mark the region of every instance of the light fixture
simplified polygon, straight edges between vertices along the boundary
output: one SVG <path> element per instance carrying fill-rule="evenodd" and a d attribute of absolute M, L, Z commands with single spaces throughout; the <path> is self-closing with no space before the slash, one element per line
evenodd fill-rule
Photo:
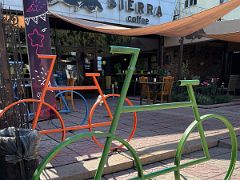
<path fill-rule="evenodd" d="M 70 60 L 66 59 L 62 59 L 61 62 L 66 63 L 73 62 Z"/>

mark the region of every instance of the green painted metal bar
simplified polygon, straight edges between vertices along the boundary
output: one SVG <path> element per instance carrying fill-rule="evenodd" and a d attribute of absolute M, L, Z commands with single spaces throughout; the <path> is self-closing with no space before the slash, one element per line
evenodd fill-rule
<path fill-rule="evenodd" d="M 193 111 L 195 119 L 196 120 L 199 122 L 197 126 L 198 126 L 198 131 L 201 138 L 202 147 L 205 155 L 206 157 L 210 158 L 210 156 L 207 143 L 206 138 L 204 132 L 203 126 L 201 122 L 200 121 L 200 114 L 198 108 L 198 107 L 195 96 L 193 89 L 193 88 L 190 84 L 189 86 L 188 84 L 187 89 L 190 99 L 191 102 L 192 100 L 193 104 Z"/>
<path fill-rule="evenodd" d="M 175 166 L 171 166 L 173 167 L 166 168 L 162 170 L 157 171 L 146 174 L 142 177 L 145 179 L 150 179 L 164 174 L 172 172 L 178 167 Z M 139 180 L 143 178 L 138 177 L 133 177 L 135 178 L 131 178 L 131 180 Z"/>
<path fill-rule="evenodd" d="M 175 171 L 176 169 L 177 171 L 177 166 L 171 166 L 173 167 L 169 167 L 161 170 L 156 171 L 146 174 L 144 174 L 143 178 L 146 179 L 150 179 L 164 174 Z M 194 160 L 190 161 L 180 165 L 180 169 L 181 169 L 194 165 L 204 162 L 210 159 L 207 159 L 209 158 L 204 157 L 196 160 Z M 140 179 L 142 178 L 136 177 L 135 178 L 131 178 L 131 180 L 135 180 Z"/>
<path fill-rule="evenodd" d="M 188 85 L 192 86 L 195 86 L 200 84 L 200 81 L 198 80 L 179 80 L 178 84 L 180 85 L 178 86 L 190 86 Z"/>
<path fill-rule="evenodd" d="M 185 144 L 189 136 L 194 129 L 197 128 L 199 123 L 201 123 L 206 120 L 211 119 L 216 119 L 222 121 L 225 125 L 229 131 L 229 133 L 231 140 L 232 147 L 231 154 L 231 160 L 228 171 L 225 177 L 225 179 L 229 179 L 231 176 L 234 169 L 235 164 L 237 159 L 237 141 L 236 134 L 233 127 L 229 121 L 225 118 L 221 116 L 213 114 L 208 114 L 208 115 L 201 116 L 199 121 L 196 120 L 192 122 L 189 126 L 185 131 L 178 145 L 175 158 L 175 164 L 177 168 L 174 172 L 175 176 L 175 179 L 180 179 L 180 171 L 181 167 L 180 163 L 181 157 L 183 150 Z M 209 159 L 211 158 L 206 156 L 206 157 L 203 158 Z"/>
<path fill-rule="evenodd" d="M 94 136 L 97 137 L 113 137 L 111 138 L 118 141 L 121 143 L 128 149 L 132 156 L 135 162 L 137 168 L 138 174 L 139 177 L 143 177 L 143 169 L 139 158 L 136 153 L 134 149 L 128 142 L 123 140 L 123 139 L 112 134 L 100 132 L 90 132 L 86 133 L 78 134 L 68 138 L 64 141 L 58 144 L 55 148 L 51 150 L 48 154 L 42 161 L 38 167 L 35 171 L 33 176 L 33 180 L 39 180 L 40 176 L 42 172 L 46 166 L 57 154 L 59 152 L 70 144 L 80 140 L 80 139 L 85 138 L 90 138 Z"/>
<path fill-rule="evenodd" d="M 236 134 L 234 128 L 230 122 L 224 117 L 219 115 L 213 114 L 208 114 L 200 117 L 201 121 L 204 121 L 208 119 L 216 119 L 222 121 L 226 127 L 229 131 L 229 135 L 231 140 L 231 144 L 232 148 L 231 149 L 231 159 L 229 167 L 225 177 L 224 180 L 230 180 L 232 174 L 234 170 L 235 165 L 236 165 L 238 150 L 238 143 Z"/>
<path fill-rule="evenodd" d="M 171 109 L 188 107 L 192 107 L 193 105 L 193 103 L 191 102 L 177 102 L 173 103 L 164 103 L 160 104 L 146 105 L 130 106 L 124 106 L 122 109 L 122 113 L 136 112 L 143 111 L 152 111 L 156 110 Z"/>
<path fill-rule="evenodd" d="M 128 54 L 132 55 L 125 80 L 122 88 L 120 98 L 118 101 L 117 105 L 112 122 L 111 126 L 109 130 L 109 133 L 114 134 L 118 125 L 119 120 L 123 105 L 124 105 L 124 101 L 126 97 L 128 89 L 130 85 L 131 80 L 133 73 L 134 73 L 136 64 L 140 50 L 141 49 L 136 48 L 132 48 L 115 46 L 111 46 L 110 48 L 111 48 L 110 52 L 114 54 Z M 95 179 L 100 180 L 103 173 L 105 163 L 106 163 L 108 155 L 108 153 L 110 150 L 112 142 L 112 138 L 110 137 L 108 137 L 105 143 L 101 158 L 97 171 L 95 175 Z"/>
<path fill-rule="evenodd" d="M 197 122 L 196 120 L 192 122 L 185 131 L 183 135 L 178 144 L 176 152 L 175 159 L 174 163 L 177 168 L 174 172 L 175 178 L 176 179 L 180 179 L 180 165 L 181 157 L 185 143 L 189 136 L 196 126 L 198 122 L 198 120 Z"/>
<path fill-rule="evenodd" d="M 129 150 L 131 154 L 134 159 L 137 169 L 138 173 L 138 177 L 132 179 L 148 179 L 164 174 L 174 171 L 175 179 L 180 180 L 180 169 L 209 160 L 210 156 L 207 143 L 202 124 L 203 121 L 214 118 L 223 122 L 228 129 L 230 135 L 232 147 L 231 154 L 231 160 L 225 179 L 226 180 L 230 179 L 234 169 L 237 158 L 237 141 L 236 134 L 233 127 L 229 121 L 225 118 L 221 116 L 217 115 L 209 114 L 211 115 L 200 116 L 193 89 L 193 86 L 199 84 L 199 80 L 183 80 L 179 81 L 179 86 L 186 86 L 190 100 L 191 101 L 183 102 L 167 103 L 150 105 L 138 106 L 123 106 L 126 96 L 136 64 L 140 49 L 136 48 L 132 48 L 116 46 L 111 46 L 111 53 L 116 54 L 128 54 L 132 55 L 130 63 L 126 77 L 123 86 L 121 93 L 120 99 L 118 101 L 116 110 L 115 110 L 111 126 L 108 133 L 94 132 L 79 134 L 67 139 L 54 148 L 46 157 L 42 162 L 34 174 L 34 180 L 39 179 L 39 177 L 46 165 L 60 150 L 68 145 L 73 142 L 75 142 L 81 138 L 97 136 L 95 137 L 103 137 L 107 138 L 103 151 L 99 165 L 95 175 L 95 179 L 100 180 L 102 176 L 104 168 L 108 155 L 113 140 L 116 140 L 123 144 Z M 181 108 L 184 107 L 192 107 L 193 112 L 195 120 L 191 123 L 184 133 L 178 144 L 176 152 L 175 161 L 175 165 L 171 167 L 144 175 L 142 165 L 139 158 L 134 150 L 129 143 L 118 137 L 115 134 L 118 124 L 121 113 L 135 112 L 168 109 Z M 180 164 L 181 159 L 183 150 L 188 138 L 192 132 L 195 128 L 198 128 L 203 149 L 205 156 L 199 159 Z"/>
<path fill-rule="evenodd" d="M 199 81 L 193 80 L 189 83 L 186 81 L 180 81 L 180 85 L 184 85 L 187 87 L 187 91 L 191 102 L 193 103 L 193 107 L 192 108 L 195 120 L 190 126 L 191 128 L 191 125 L 197 125 L 203 150 L 205 157 L 210 158 L 210 156 L 207 143 L 202 124 L 200 121 L 200 114 L 198 108 L 198 107 L 194 93 L 193 89 L 192 84 L 199 84 Z M 188 137 L 193 129 L 190 129 L 190 131 L 185 131 L 182 141 L 179 142 L 179 146 L 177 148 L 175 159 L 175 164 L 178 168 L 175 172 L 174 170 L 175 179 L 180 179 L 180 164 L 181 156 L 184 146 L 185 143 Z M 196 121 L 198 122 L 195 122 Z"/>
<path fill-rule="evenodd" d="M 181 164 L 180 165 L 180 169 L 181 169 L 194 165 L 204 162 L 208 161 L 210 159 L 207 157 L 204 157 L 200 158 L 196 160 L 192 160 L 188 162 Z"/>

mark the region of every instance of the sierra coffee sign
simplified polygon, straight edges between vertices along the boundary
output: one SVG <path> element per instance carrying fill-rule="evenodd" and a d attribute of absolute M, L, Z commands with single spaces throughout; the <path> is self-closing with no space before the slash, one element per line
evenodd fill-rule
<path fill-rule="evenodd" d="M 175 8 L 175 0 L 157 0 L 159 1 L 153 0 L 96 0 L 48 0 L 49 5 L 49 9 L 54 12 L 67 16 L 87 19 L 94 20 L 102 22 L 106 22 L 120 24 L 129 25 L 142 26 L 158 24 L 172 20 L 174 8 Z"/>
<path fill-rule="evenodd" d="M 149 19 L 147 18 L 143 18 L 142 19 L 141 14 L 146 14 L 150 16 L 161 17 L 162 15 L 161 6 L 157 6 L 155 7 L 151 4 L 147 3 L 147 4 L 142 3 L 144 2 L 134 2 L 134 0 L 127 0 L 125 4 L 123 0 L 120 0 L 119 3 L 119 10 L 124 10 L 124 9 L 128 12 L 134 12 L 139 15 L 135 16 L 128 16 L 126 19 L 128 22 L 140 24 L 146 24 L 146 26 L 149 22 Z"/>

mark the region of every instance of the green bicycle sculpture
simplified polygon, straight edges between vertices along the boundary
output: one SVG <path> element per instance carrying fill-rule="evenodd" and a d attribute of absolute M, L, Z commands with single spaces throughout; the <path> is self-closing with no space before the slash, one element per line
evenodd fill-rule
<path fill-rule="evenodd" d="M 125 80 L 123 86 L 121 93 L 120 99 L 118 101 L 117 107 L 115 111 L 111 126 L 108 133 L 98 132 L 83 133 L 71 137 L 62 142 L 51 151 L 43 160 L 39 166 L 35 171 L 33 179 L 37 180 L 48 163 L 63 148 L 70 144 L 79 140 L 82 138 L 101 137 L 105 137 L 106 139 L 105 145 L 102 154 L 101 159 L 96 172 L 94 179 L 99 180 L 101 179 L 106 161 L 107 161 L 108 154 L 111 148 L 111 144 L 113 140 L 119 141 L 121 143 L 128 149 L 134 159 L 138 173 L 138 176 L 132 179 L 148 179 L 164 174 L 174 171 L 175 179 L 180 180 L 180 170 L 189 166 L 197 164 L 211 159 L 206 139 L 203 128 L 202 122 L 209 119 L 216 119 L 224 123 L 226 127 L 229 131 L 229 135 L 231 140 L 232 147 L 231 148 L 231 155 L 230 164 L 227 172 L 224 179 L 230 179 L 234 169 L 237 158 L 237 140 L 235 132 L 233 127 L 229 121 L 222 116 L 213 114 L 209 114 L 200 116 L 194 93 L 193 88 L 194 85 L 199 85 L 199 80 L 183 80 L 179 81 L 179 86 L 186 86 L 190 100 L 186 102 L 165 103 L 159 104 L 148 105 L 130 106 L 124 106 L 124 100 L 127 94 L 128 89 L 131 81 L 132 76 L 134 72 L 140 49 L 136 48 L 125 47 L 117 46 L 111 46 L 111 53 L 116 54 L 128 54 L 132 56 Z M 174 166 L 158 171 L 146 174 L 143 174 L 143 168 L 140 159 L 132 146 L 121 138 L 115 135 L 121 113 L 137 112 L 142 111 L 150 111 L 166 109 L 182 108 L 185 107 L 192 107 L 193 112 L 195 120 L 191 123 L 185 131 L 177 147 L 174 164 Z M 200 136 L 204 157 L 184 163 L 180 163 L 183 150 L 185 144 L 188 138 L 191 133 L 197 127 Z"/>

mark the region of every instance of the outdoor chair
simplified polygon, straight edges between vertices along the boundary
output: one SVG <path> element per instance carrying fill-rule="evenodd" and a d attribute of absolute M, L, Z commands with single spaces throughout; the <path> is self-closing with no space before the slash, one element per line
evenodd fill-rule
<path fill-rule="evenodd" d="M 141 85 L 141 94 L 142 98 L 147 97 L 147 103 L 149 103 L 151 95 L 150 89 L 148 84 L 143 84 L 147 82 L 148 82 L 148 77 L 141 76 L 139 79 L 139 81 Z"/>
<path fill-rule="evenodd" d="M 74 111 L 76 111 L 75 104 L 74 103 L 73 92 L 66 92 L 65 95 L 65 99 L 71 101 L 71 104 Z M 76 79 L 70 78 L 71 79 L 67 79 L 67 86 L 74 86 L 76 81 Z M 60 109 L 61 109 L 63 105 L 62 102 L 63 104 L 61 97 L 60 100 Z"/>
<path fill-rule="evenodd" d="M 236 91 L 236 89 L 240 89 L 240 75 L 230 75 L 229 81 L 227 89 L 228 94 L 230 93 L 228 92 L 233 92 L 233 95 L 235 95 Z"/>
<path fill-rule="evenodd" d="M 161 90 L 158 94 L 158 96 L 160 96 L 161 103 L 163 102 L 165 97 L 167 98 L 167 102 L 170 102 L 171 100 L 171 94 L 174 81 L 174 77 L 170 76 L 165 76 L 167 77 L 163 77 L 163 81 Z"/>

